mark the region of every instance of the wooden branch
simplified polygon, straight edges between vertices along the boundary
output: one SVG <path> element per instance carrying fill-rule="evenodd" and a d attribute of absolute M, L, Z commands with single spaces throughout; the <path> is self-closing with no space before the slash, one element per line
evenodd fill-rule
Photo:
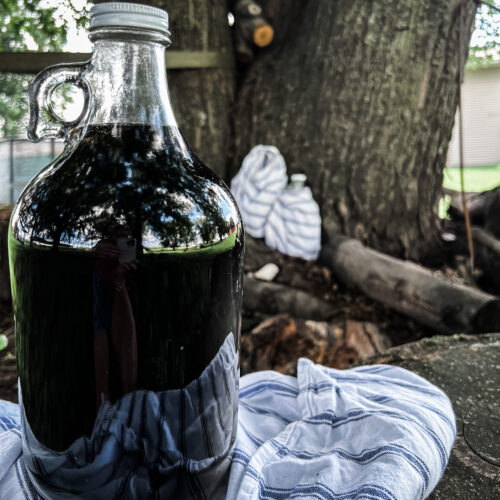
<path fill-rule="evenodd" d="M 237 0 L 234 4 L 234 12 L 235 16 L 248 17 L 257 16 L 262 15 L 262 8 L 260 4 L 253 0 Z"/>
<path fill-rule="evenodd" d="M 444 279 L 435 276 L 429 271 L 411 262 L 399 260 L 365 247 L 357 240 L 337 237 L 322 250 L 321 261 L 330 266 L 339 279 L 348 285 L 357 288 L 370 297 L 408 316 L 440 333 L 448 334 L 459 333 L 478 333 L 498 331 L 500 320 L 500 299 L 470 287 L 454 284 Z"/>
<path fill-rule="evenodd" d="M 256 2 L 252 0 L 237 0 L 234 7 L 235 21 L 235 26 L 237 34 L 248 44 L 253 44 L 261 48 L 270 45 L 274 37 L 274 31 L 272 26 L 264 16 L 260 5 Z M 245 55 L 243 51 L 242 56 Z M 241 45 L 241 41 L 238 43 Z"/>
<path fill-rule="evenodd" d="M 482 225 L 495 236 L 500 237 L 500 186 L 491 190 L 478 193 L 467 193 L 466 195 L 468 208 L 472 225 Z M 464 214 L 460 198 L 460 192 L 449 190 L 445 190 L 445 193 L 451 196 L 451 200 L 450 204 L 449 213 L 453 220 L 464 221 Z"/>
<path fill-rule="evenodd" d="M 262 281 L 246 276 L 244 282 L 243 307 L 246 311 L 256 311 L 268 314 L 276 314 L 287 313 L 294 317 L 307 319 L 324 320 L 331 318 L 335 311 L 331 305 L 304 291 L 273 282 L 268 282 Z"/>
<path fill-rule="evenodd" d="M 274 36 L 274 31 L 271 25 L 261 16 L 257 16 L 250 18 L 243 18 L 237 22 L 237 29 L 241 32 L 243 37 L 247 42 L 251 42 L 261 48 L 265 47 L 271 44 Z"/>

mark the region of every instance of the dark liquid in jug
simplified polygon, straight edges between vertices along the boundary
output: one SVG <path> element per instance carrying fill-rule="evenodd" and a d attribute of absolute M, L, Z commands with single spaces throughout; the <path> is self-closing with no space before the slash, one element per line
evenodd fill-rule
<path fill-rule="evenodd" d="M 96 420 L 105 407 L 113 416 L 128 411 L 128 417 L 120 417 L 120 427 L 135 426 L 135 433 L 151 432 L 151 426 L 157 426 L 157 448 L 173 446 L 189 456 L 189 446 L 200 446 L 199 457 L 217 455 L 212 418 L 222 424 L 226 438 L 234 442 L 236 427 L 238 371 L 237 353 L 241 300 L 243 233 L 237 208 L 225 185 L 186 148 L 177 129 L 166 127 L 160 134 L 143 125 L 103 125 L 75 131 L 75 145 L 45 169 L 25 189 L 13 215 L 10 246 L 20 384 L 26 420 L 37 441 L 53 450 L 65 450 L 83 436 L 85 447 L 99 437 Z M 200 420 L 203 431 L 198 443 L 192 443 L 185 435 L 188 417 Z M 222 400 L 217 418 L 203 413 L 215 400 Z M 164 419 L 174 436 L 173 443 L 165 443 Z M 162 477 L 155 467 L 150 477 Z M 77 143 L 76 135 L 85 134 Z"/>

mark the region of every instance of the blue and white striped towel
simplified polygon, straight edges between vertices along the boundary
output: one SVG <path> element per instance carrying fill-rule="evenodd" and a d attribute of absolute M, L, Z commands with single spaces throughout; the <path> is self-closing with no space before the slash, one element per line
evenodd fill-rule
<path fill-rule="evenodd" d="M 269 215 L 265 225 L 264 236 L 266 244 L 271 248 L 276 249 L 284 254 L 309 260 L 317 260 L 321 247 L 321 218 L 319 208 L 313 197 L 309 187 L 304 186 L 298 189 L 285 189 L 277 199 Z"/>
<path fill-rule="evenodd" d="M 231 189 L 239 207 L 246 231 L 252 236 L 259 238 L 263 236 L 268 246 L 284 254 L 310 260 L 317 260 L 321 247 L 321 218 L 319 208 L 308 187 L 303 187 L 287 189 L 287 178 L 285 162 L 277 147 L 258 145 L 253 148 L 244 159 L 240 170 L 231 182 Z"/>
<path fill-rule="evenodd" d="M 231 182 L 231 190 L 240 209 L 246 232 L 254 237 L 260 238 L 264 236 L 264 225 L 274 203 L 287 184 L 287 178 L 285 161 L 277 148 L 273 146 L 257 145 L 245 157 L 238 173 Z"/>
<path fill-rule="evenodd" d="M 323 367 L 301 358 L 296 378 L 269 371 L 251 374 L 241 378 L 238 434 L 232 461 L 227 499 L 279 499 L 296 498 L 319 499 L 366 499 L 409 500 L 425 498 L 434 488 L 445 470 L 455 436 L 455 419 L 450 402 L 444 393 L 417 375 L 397 367 L 378 365 L 342 371 Z M 5 402 L 0 402 L 0 499 L 13 500 L 38 498 L 32 487 L 23 460 L 18 406 Z"/>

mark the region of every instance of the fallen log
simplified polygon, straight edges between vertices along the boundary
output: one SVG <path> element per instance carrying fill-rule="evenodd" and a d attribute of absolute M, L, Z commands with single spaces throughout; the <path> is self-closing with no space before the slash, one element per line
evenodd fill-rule
<path fill-rule="evenodd" d="M 323 248 L 320 259 L 331 268 L 337 277 L 347 285 L 358 289 L 370 297 L 406 315 L 438 332 L 446 334 L 461 333 L 480 333 L 497 331 L 500 323 L 500 299 L 470 287 L 454 284 L 437 276 L 413 263 L 396 259 L 366 247 L 356 240 L 339 236 Z"/>
<path fill-rule="evenodd" d="M 263 281 L 250 277 L 246 276 L 244 281 L 243 308 L 247 311 L 256 311 L 267 314 L 276 314 L 287 313 L 294 317 L 306 319 L 312 319 L 320 321 L 330 319 L 336 312 L 335 308 L 330 304 L 304 291 L 284 285 L 272 282 Z"/>
<path fill-rule="evenodd" d="M 474 257 L 475 269 L 481 273 L 476 274 L 478 283 L 484 289 L 491 290 L 495 295 L 500 295 L 500 240 L 484 228 L 472 225 L 471 229 L 474 246 L 475 259 Z M 456 259 L 458 255 L 465 256 L 468 254 L 467 245 L 467 240 L 464 226 L 459 222 L 449 220 L 445 221 L 446 246 L 449 253 L 449 257 Z"/>

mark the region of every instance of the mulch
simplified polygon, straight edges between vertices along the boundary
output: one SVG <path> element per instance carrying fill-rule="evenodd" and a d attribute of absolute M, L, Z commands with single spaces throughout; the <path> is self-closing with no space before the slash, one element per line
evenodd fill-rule
<path fill-rule="evenodd" d="M 432 336 L 435 332 L 392 310 L 356 291 L 348 289 L 337 281 L 329 269 L 314 262 L 308 262 L 274 252 L 261 259 L 246 258 L 245 272 L 255 272 L 263 262 L 274 262 L 281 270 L 273 281 L 305 291 L 331 304 L 332 318 L 327 322 L 306 321 L 286 315 L 271 316 L 263 314 L 243 311 L 242 336 L 241 369 L 243 374 L 259 370 L 272 369 L 290 375 L 295 375 L 297 358 L 306 357 L 318 363 L 335 368 L 345 368 L 365 357 L 365 344 L 370 343 L 369 339 L 357 336 L 354 340 L 350 334 L 353 326 L 365 325 L 385 338 L 390 345 L 394 346 L 414 341 L 424 337 Z M 362 328 L 356 328 L 359 332 Z"/>

